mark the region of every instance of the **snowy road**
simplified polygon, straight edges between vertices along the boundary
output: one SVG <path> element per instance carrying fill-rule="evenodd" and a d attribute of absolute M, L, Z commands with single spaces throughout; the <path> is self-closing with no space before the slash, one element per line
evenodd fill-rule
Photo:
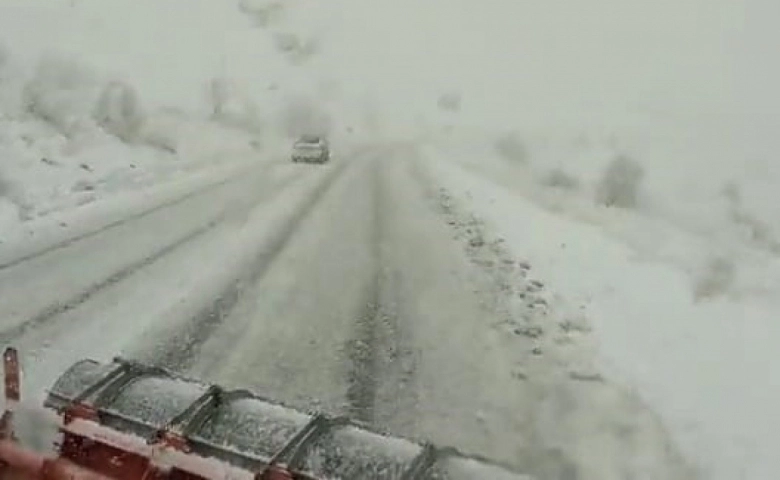
<path fill-rule="evenodd" d="M 399 434 L 424 438 L 511 463 L 542 478 L 641 478 L 692 479 L 656 419 L 635 397 L 599 381 L 573 379 L 558 355 L 542 353 L 533 338 L 508 332 L 501 326 L 517 311 L 509 307 L 516 287 L 533 297 L 536 284 L 526 277 L 527 267 L 503 254 L 465 223 L 468 236 L 459 232 L 458 213 L 444 205 L 430 174 L 413 149 L 393 146 L 364 150 L 326 166 L 269 163 L 206 189 L 1 269 L 0 339 L 21 349 L 26 370 L 25 391 L 37 397 L 68 364 L 86 356 L 104 360 L 118 354 L 162 365 L 230 387 L 244 387 L 286 403 L 352 415 Z"/>

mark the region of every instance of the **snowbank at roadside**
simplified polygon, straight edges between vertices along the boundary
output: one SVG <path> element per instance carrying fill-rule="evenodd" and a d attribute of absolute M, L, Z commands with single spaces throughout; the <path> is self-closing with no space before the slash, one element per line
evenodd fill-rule
<path fill-rule="evenodd" d="M 669 142 L 656 144 L 654 132 L 661 132 L 665 126 L 660 122 L 642 135 L 627 128 L 624 134 L 608 137 L 589 135 L 583 130 L 580 134 L 521 132 L 502 133 L 465 130 L 429 138 L 426 147 L 431 154 L 447 159 L 477 175 L 506 187 L 548 211 L 604 229 L 608 235 L 628 244 L 644 259 L 665 263 L 681 269 L 689 276 L 696 298 L 705 299 L 732 291 L 743 296 L 777 288 L 751 273 L 760 272 L 765 264 L 780 261 L 780 219 L 776 214 L 777 196 L 772 187 L 780 182 L 780 171 L 764 157 L 753 157 L 746 145 L 734 136 L 726 137 L 711 124 L 705 129 L 712 137 L 708 143 L 680 124 L 677 132 L 659 133 Z"/>
<path fill-rule="evenodd" d="M 649 247 L 676 250 L 677 259 L 698 258 L 711 240 L 677 228 L 668 222 L 644 218 L 632 212 L 592 207 L 561 200 L 554 206 L 538 192 L 538 184 L 529 181 L 522 190 L 511 184 L 507 185 L 437 157 L 431 165 L 442 185 L 492 227 L 519 259 L 528 261 L 561 300 L 580 310 L 591 321 L 599 341 L 604 374 L 637 390 L 659 413 L 690 460 L 697 462 L 707 479 L 771 478 L 780 467 L 774 449 L 776 433 L 780 427 L 773 410 L 780 400 L 780 389 L 772 374 L 780 369 L 774 346 L 780 337 L 780 303 L 772 293 L 780 287 L 780 259 L 744 243 L 733 247 L 741 255 L 733 273 L 714 266 L 709 279 L 715 291 L 704 299 L 697 295 L 696 281 L 687 270 L 688 264 L 647 255 Z"/>

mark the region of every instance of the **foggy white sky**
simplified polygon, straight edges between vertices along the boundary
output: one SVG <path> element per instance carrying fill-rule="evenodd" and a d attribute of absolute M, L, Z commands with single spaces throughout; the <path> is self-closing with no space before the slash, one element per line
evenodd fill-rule
<path fill-rule="evenodd" d="M 492 110 L 499 117 L 504 109 L 558 109 L 642 107 L 731 111 L 741 102 L 738 97 L 740 56 L 745 44 L 745 4 L 726 0 L 701 0 L 648 2 L 635 0 L 598 0 L 574 2 L 563 0 L 518 2 L 513 0 L 451 1 L 449 8 L 442 8 L 439 0 L 380 0 L 344 8 L 341 23 L 355 26 L 327 32 L 329 44 L 338 43 L 335 73 L 376 86 L 388 95 L 451 88 L 468 92 L 468 101 Z"/>
<path fill-rule="evenodd" d="M 717 114 L 725 117 L 744 111 L 767 115 L 778 110 L 777 30 L 773 24 L 780 15 L 776 0 L 493 0 L 334 0 L 327 2 L 301 0 L 299 8 L 290 8 L 279 31 L 295 30 L 300 36 L 320 36 L 322 54 L 305 68 L 292 68 L 274 54 L 266 33 L 252 28 L 246 18 L 210 1 L 172 2 L 156 18 L 149 19 L 142 1 L 111 9 L 110 18 L 105 7 L 98 8 L 89 1 L 78 1 L 82 19 L 92 30 L 65 26 L 66 16 L 54 15 L 55 8 L 37 9 L 27 1 L 7 0 L 0 10 L 16 10 L 6 18 L 34 17 L 41 28 L 23 45 L 11 46 L 13 51 L 56 46 L 113 67 L 139 86 L 143 97 L 153 102 L 158 97 L 177 102 L 202 98 L 201 88 L 194 80 L 203 76 L 204 83 L 216 70 L 256 86 L 258 95 L 264 94 L 270 81 L 292 90 L 325 80 L 339 85 L 343 101 L 359 101 L 370 95 L 400 116 L 416 116 L 416 110 L 434 110 L 436 95 L 451 90 L 463 93 L 463 117 L 485 124 L 502 125 L 524 118 L 555 123 L 587 115 L 614 119 L 627 112 L 650 111 L 688 115 Z M 0 27 L 16 39 L 23 36 L 12 29 L 26 22 L 0 22 Z M 147 30 L 148 43 L 136 45 L 137 29 Z M 269 49 L 269 56 L 257 56 L 262 47 Z M 97 37 L 106 38 L 95 46 Z"/>

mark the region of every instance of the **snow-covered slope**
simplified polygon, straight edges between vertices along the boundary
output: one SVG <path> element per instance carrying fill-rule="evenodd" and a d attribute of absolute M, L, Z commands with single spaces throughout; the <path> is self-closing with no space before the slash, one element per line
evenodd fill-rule
<path fill-rule="evenodd" d="M 780 334 L 776 320 L 780 306 L 774 294 L 780 286 L 780 262 L 775 255 L 733 243 L 734 257 L 717 257 L 708 249 L 709 239 L 660 220 L 637 218 L 636 214 L 593 207 L 589 209 L 563 201 L 551 206 L 548 193 L 523 191 L 523 186 L 453 167 L 439 158 L 432 168 L 458 207 L 487 223 L 488 240 L 501 238 L 515 255 L 533 265 L 537 275 L 557 296 L 556 309 L 576 318 L 586 318 L 593 329 L 600 355 L 599 367 L 606 377 L 636 390 L 659 413 L 689 459 L 698 464 L 704 478 L 772 478 L 778 467 L 773 453 L 778 422 L 772 410 L 780 399 L 780 389 L 774 378 L 779 365 L 774 346 Z M 542 345 L 554 341 L 558 326 L 543 323 Z"/>
<path fill-rule="evenodd" d="M 15 225 L 58 211 L 94 202 L 108 195 L 151 185 L 198 169 L 220 167 L 255 153 L 260 144 L 256 135 L 168 109 L 144 109 L 131 83 L 99 75 L 87 65 L 69 56 L 46 53 L 37 61 L 15 54 L 8 54 L 0 66 L 0 207 L 3 226 L 0 241 L 9 241 Z M 232 153 L 233 159 L 224 157 L 224 153 Z"/>
<path fill-rule="evenodd" d="M 155 3 L 83 2 L 32 3 L 11 1 L 0 5 L 0 214 L 0 241 L 6 242 L 33 234 L 29 220 L 99 200 L 109 195 L 145 187 L 197 171 L 277 157 L 282 151 L 277 132 L 265 130 L 256 102 L 241 84 L 257 79 L 240 73 L 235 81 L 222 75 L 224 71 L 206 60 L 236 48 L 216 43 L 214 36 L 230 30 L 246 18 L 234 4 L 229 8 L 213 3 L 217 11 L 192 10 L 186 2 L 164 6 Z M 179 20 L 212 27 L 211 35 L 202 28 L 183 30 L 192 34 L 184 39 L 181 30 L 169 27 Z M 226 25 L 218 22 L 220 12 L 235 23 Z M 260 50 L 260 58 L 275 59 Z M 244 31 L 251 33 L 251 25 L 246 25 Z"/>
<path fill-rule="evenodd" d="M 6 0 L 0 4 L 0 239 L 22 220 L 177 176 L 221 162 L 266 158 L 284 144 L 288 135 L 313 128 L 331 132 L 336 144 L 394 139 L 426 146 L 446 187 L 472 195 L 473 207 L 512 243 L 516 255 L 530 257 L 565 302 L 586 304 L 609 372 L 656 406 L 686 452 L 712 478 L 769 478 L 776 471 L 771 408 L 780 395 L 772 376 L 780 367 L 772 348 L 780 333 L 770 319 L 778 310 L 771 296 L 780 286 L 780 226 L 775 188 L 780 182 L 778 96 L 770 93 L 779 80 L 773 19 L 780 15 L 777 2 L 762 0 L 619 1 L 407 0 L 240 0 Z M 609 177 L 604 171 L 620 157 L 626 174 Z M 612 198 L 628 208 L 608 209 L 601 203 Z"/>

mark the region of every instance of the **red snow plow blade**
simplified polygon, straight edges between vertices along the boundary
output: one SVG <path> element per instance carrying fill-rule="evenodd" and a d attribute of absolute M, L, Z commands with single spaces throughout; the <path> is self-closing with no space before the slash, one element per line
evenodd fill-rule
<path fill-rule="evenodd" d="M 8 348 L 4 354 L 6 409 L 0 425 L 0 480 L 96 480 L 100 479 L 135 480 L 336 480 L 380 479 L 415 480 L 531 480 L 526 476 L 486 460 L 464 455 L 451 448 L 441 448 L 379 433 L 346 418 L 304 413 L 270 401 L 245 390 L 227 390 L 182 377 L 163 369 L 117 358 L 111 364 L 82 359 L 59 376 L 43 405 L 58 413 L 60 437 L 55 455 L 48 457 L 25 448 L 17 442 L 13 431 L 14 409 L 20 398 L 20 373 L 16 349 Z"/>

